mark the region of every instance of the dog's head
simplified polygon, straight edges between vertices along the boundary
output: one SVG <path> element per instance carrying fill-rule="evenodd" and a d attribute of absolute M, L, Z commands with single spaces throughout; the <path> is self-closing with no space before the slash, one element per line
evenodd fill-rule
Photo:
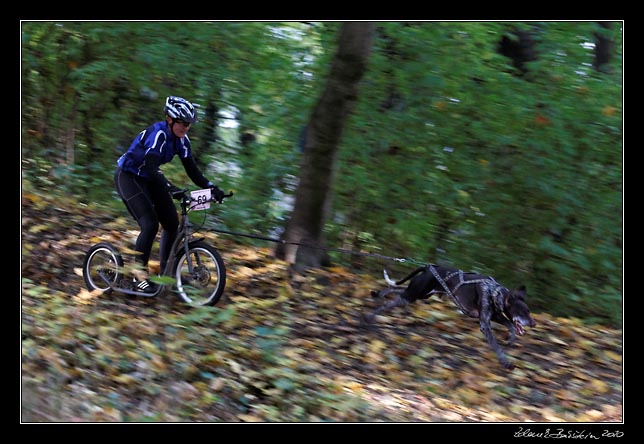
<path fill-rule="evenodd" d="M 525 301 L 526 295 L 526 286 L 522 286 L 510 292 L 508 290 L 504 299 L 504 313 L 513 323 L 516 329 L 518 335 L 524 335 L 524 327 L 536 327 L 536 322 L 532 317 L 529 309 Z"/>

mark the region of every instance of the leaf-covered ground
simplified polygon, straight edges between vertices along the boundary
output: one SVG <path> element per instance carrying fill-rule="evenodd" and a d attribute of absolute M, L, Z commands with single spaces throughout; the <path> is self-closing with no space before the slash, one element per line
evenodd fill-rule
<path fill-rule="evenodd" d="M 216 307 L 194 309 L 182 305 L 172 293 L 156 299 L 94 294 L 84 289 L 80 270 L 85 251 L 92 243 L 105 239 L 120 247 L 131 247 L 136 234 L 132 220 L 100 214 L 88 207 L 67 205 L 32 193 L 24 193 L 22 213 L 22 422 L 197 422 L 621 422 L 623 393 L 622 331 L 537 313 L 533 314 L 539 326 L 528 330 L 512 349 L 505 346 L 505 331 L 495 327 L 496 336 L 518 367 L 510 373 L 502 368 L 481 334 L 477 323 L 460 315 L 451 303 L 434 298 L 379 317 L 374 329 L 360 327 L 358 315 L 378 306 L 368 293 L 384 284 L 380 275 L 358 275 L 339 267 L 290 276 L 287 265 L 271 256 L 270 250 L 239 245 L 232 239 L 207 235 L 223 254 L 228 270 L 227 292 Z"/>

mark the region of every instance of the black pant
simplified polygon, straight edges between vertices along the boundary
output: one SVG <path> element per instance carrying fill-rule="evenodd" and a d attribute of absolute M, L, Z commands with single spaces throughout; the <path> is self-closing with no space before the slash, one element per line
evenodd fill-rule
<path fill-rule="evenodd" d="M 163 229 L 160 242 L 160 272 L 163 273 L 173 243 L 177 234 L 179 223 L 177 212 L 170 195 L 161 184 L 157 184 L 149 180 L 121 170 L 117 168 L 114 178 L 116 190 L 126 206 L 129 212 L 139 224 L 141 230 L 135 245 L 135 251 L 139 252 L 138 259 L 143 266 L 147 267 L 156 234 L 160 223 Z"/>

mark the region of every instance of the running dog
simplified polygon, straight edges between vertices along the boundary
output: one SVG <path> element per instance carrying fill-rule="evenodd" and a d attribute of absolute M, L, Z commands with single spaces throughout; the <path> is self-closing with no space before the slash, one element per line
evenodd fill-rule
<path fill-rule="evenodd" d="M 513 345 L 516 340 L 516 335 L 523 335 L 525 326 L 533 327 L 537 325 L 532 317 L 525 301 L 526 287 L 522 286 L 512 292 L 500 284 L 490 276 L 467 272 L 454 268 L 429 264 L 418 268 L 402 279 L 396 282 L 390 279 L 385 269 L 384 276 L 389 286 L 383 290 L 370 292 L 373 297 L 383 297 L 393 293 L 396 297 L 362 318 L 364 323 L 371 324 L 378 314 L 399 306 L 404 306 L 419 299 L 426 299 L 435 294 L 441 296 L 448 295 L 464 315 L 479 319 L 481 331 L 496 354 L 501 364 L 508 370 L 515 367 L 498 344 L 492 332 L 491 320 L 508 327 L 510 336 L 508 344 Z M 411 279 L 407 287 L 400 285 Z"/>

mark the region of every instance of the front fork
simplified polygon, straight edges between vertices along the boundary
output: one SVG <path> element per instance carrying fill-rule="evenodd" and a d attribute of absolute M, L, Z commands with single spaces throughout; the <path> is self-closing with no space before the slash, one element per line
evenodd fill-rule
<path fill-rule="evenodd" d="M 193 274 L 195 266 L 193 259 L 189 253 L 189 244 L 202 239 L 191 238 L 191 236 L 181 235 L 176 238 L 172 247 L 170 256 L 167 261 L 166 266 L 163 272 L 164 276 L 173 276 L 173 271 L 175 270 L 180 251 L 183 250 L 186 256 L 189 272 Z M 200 257 L 196 254 L 196 266 L 201 265 Z"/>
<path fill-rule="evenodd" d="M 189 246 L 190 240 L 184 236 L 184 251 L 186 255 L 186 259 L 188 266 L 189 275 L 193 275 L 194 271 L 201 266 L 201 260 L 199 254 L 195 254 L 195 262 L 189 252 Z"/>

